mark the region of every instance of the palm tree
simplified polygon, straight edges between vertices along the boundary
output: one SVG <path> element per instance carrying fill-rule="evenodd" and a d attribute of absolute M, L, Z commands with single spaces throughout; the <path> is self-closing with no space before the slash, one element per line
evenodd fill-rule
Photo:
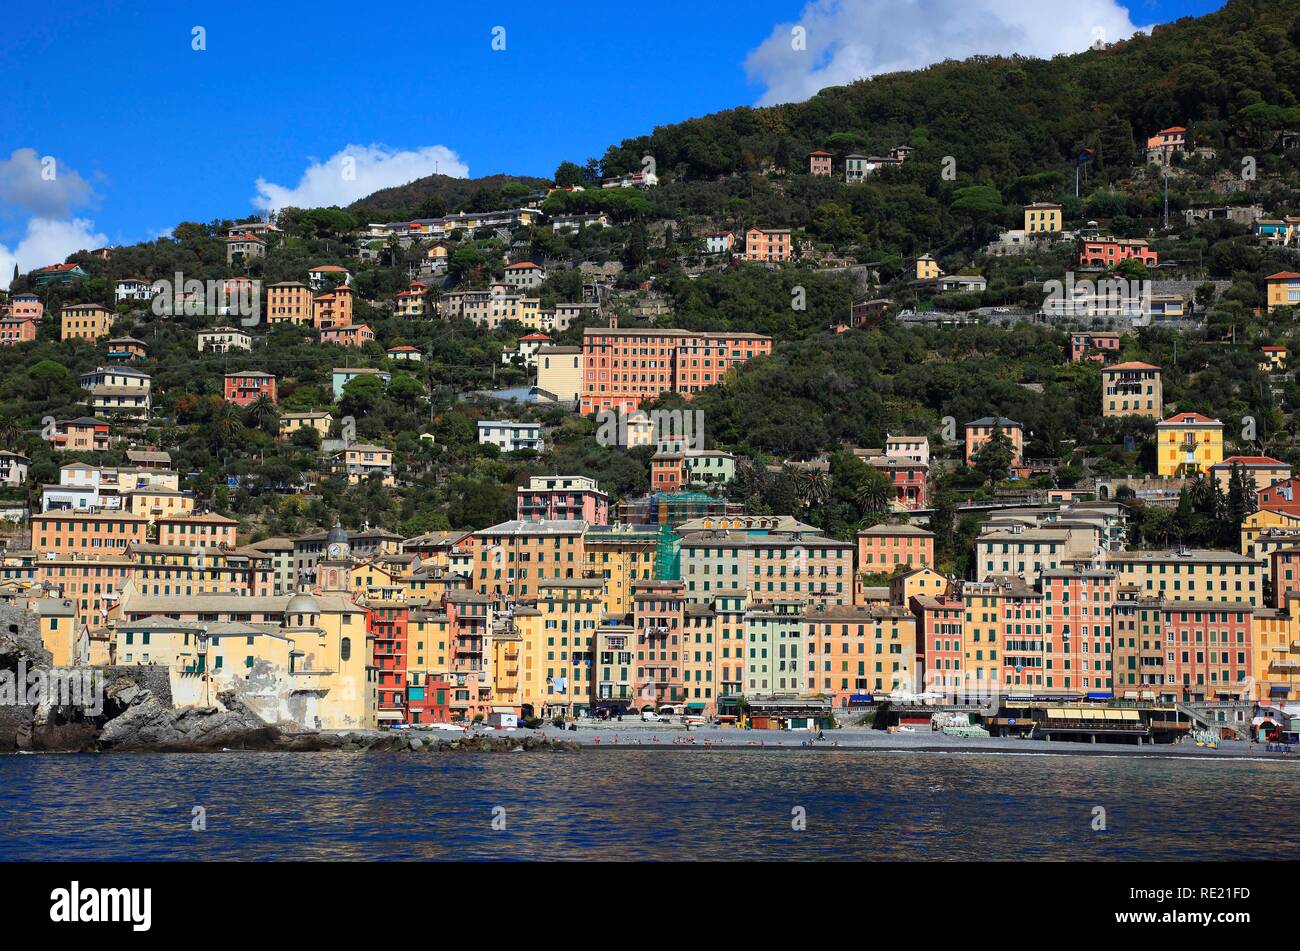
<path fill-rule="evenodd" d="M 227 451 L 238 441 L 244 428 L 231 404 L 223 402 L 213 409 L 212 416 L 207 428 L 210 448 L 220 457 L 224 458 Z"/>
<path fill-rule="evenodd" d="M 802 493 L 808 507 L 812 507 L 823 504 L 829 496 L 829 481 L 826 472 L 819 469 L 811 468 L 804 471 L 802 479 Z"/>
<path fill-rule="evenodd" d="M 855 500 L 860 509 L 865 513 L 878 515 L 889 511 L 893 497 L 892 486 L 882 478 L 877 476 L 863 479 L 856 488 L 855 495 Z"/>
<path fill-rule="evenodd" d="M 247 409 L 245 415 L 245 423 L 252 428 L 260 429 L 272 436 L 278 435 L 278 426 L 279 414 L 275 404 L 266 393 L 262 393 L 257 398 Z"/>

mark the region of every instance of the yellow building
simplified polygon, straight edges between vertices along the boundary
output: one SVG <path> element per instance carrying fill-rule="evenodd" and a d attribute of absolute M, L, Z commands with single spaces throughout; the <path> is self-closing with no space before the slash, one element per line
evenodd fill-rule
<path fill-rule="evenodd" d="M 522 707 L 522 665 L 523 637 L 512 626 L 494 633 L 492 641 L 492 700 L 494 708 L 508 708 L 518 715 Z"/>
<path fill-rule="evenodd" d="M 304 412 L 300 413 L 283 413 L 279 419 L 279 434 L 281 438 L 291 438 L 294 433 L 301 429 L 313 429 L 323 438 L 328 437 L 333 423 L 333 417 L 328 412 Z"/>
<path fill-rule="evenodd" d="M 112 313 L 102 306 L 95 304 L 80 304 L 65 306 L 61 312 L 61 341 L 76 339 L 94 341 L 108 336 L 111 332 L 113 317 Z"/>
<path fill-rule="evenodd" d="M 131 490 L 122 494 L 124 507 L 128 512 L 153 519 L 189 515 L 194 511 L 194 499 L 192 495 L 180 491 L 158 487 L 145 487 Z"/>
<path fill-rule="evenodd" d="M 1285 307 L 1300 308 L 1300 273 L 1288 272 L 1280 272 L 1266 278 L 1268 309 L 1270 313 L 1279 308 Z"/>
<path fill-rule="evenodd" d="M 1224 426 L 1220 421 L 1191 412 L 1175 415 L 1157 424 L 1157 474 L 1163 478 L 1190 477 L 1198 473 L 1209 475 L 1211 467 L 1223 462 Z"/>
<path fill-rule="evenodd" d="M 515 605 L 511 615 L 510 630 L 519 637 L 520 666 L 519 681 L 519 701 L 523 713 L 540 716 L 545 699 L 545 687 L 542 612 L 531 603 Z"/>
<path fill-rule="evenodd" d="M 927 567 L 912 570 L 896 576 L 889 581 L 890 603 L 895 606 L 906 608 L 910 606 L 912 598 L 921 596 L 942 597 L 948 594 L 951 584 L 947 577 L 931 568 Z"/>
<path fill-rule="evenodd" d="M 554 395 L 562 401 L 575 401 L 579 399 L 582 391 L 582 353 L 580 347 L 563 347 L 547 346 L 539 349 L 535 356 L 537 371 L 537 387 Z"/>
<path fill-rule="evenodd" d="M 939 278 L 943 274 L 936 261 L 931 255 L 927 254 L 917 259 L 916 265 L 916 278 L 919 281 L 932 280 Z"/>
<path fill-rule="evenodd" d="M 89 658 L 83 657 L 78 648 L 79 643 L 77 610 L 73 601 L 60 598 L 45 597 L 35 601 L 32 606 L 39 619 L 39 628 L 42 645 L 51 655 L 51 664 L 56 667 L 65 667 L 87 662 Z"/>
<path fill-rule="evenodd" d="M 1300 532 L 1300 516 L 1266 509 L 1261 509 L 1244 518 L 1241 525 L 1240 536 L 1241 554 L 1264 563 L 1268 553 L 1261 545 L 1261 541 L 1269 534 L 1277 532 Z"/>
<path fill-rule="evenodd" d="M 1277 703 L 1295 704 L 1300 701 L 1300 618 L 1277 609 L 1256 607 L 1252 633 L 1253 699 L 1261 703 Z"/>
<path fill-rule="evenodd" d="M 1109 418 L 1128 416 L 1139 416 L 1160 420 L 1163 415 L 1163 398 L 1160 367 L 1140 362 L 1129 362 L 1102 368 L 1102 416 Z"/>
<path fill-rule="evenodd" d="M 1113 552 L 1106 555 L 1106 567 L 1115 573 L 1117 587 L 1135 587 L 1143 598 L 1161 597 L 1168 601 L 1241 602 L 1257 605 L 1264 604 L 1262 579 L 1266 573 L 1255 560 L 1238 553 L 1209 549 L 1156 550 Z M 1086 567 L 1094 559 L 1091 555 L 1067 560 L 1067 566 Z"/>
<path fill-rule="evenodd" d="M 1288 350 L 1285 346 L 1263 346 L 1261 350 L 1261 361 L 1258 368 L 1263 372 L 1270 373 L 1283 373 L 1287 370 Z"/>
<path fill-rule="evenodd" d="M 248 657 L 268 661 L 258 690 L 240 696 L 270 722 L 283 720 L 318 729 L 372 729 L 376 727 L 371 650 L 366 629 L 366 613 L 339 589 L 346 576 L 334 577 L 325 570 L 327 591 L 289 596 L 253 597 L 238 594 L 142 595 L 129 583 L 110 613 L 108 623 L 116 635 L 118 664 L 161 664 L 170 668 L 174 701 L 179 705 L 202 705 L 216 699 L 223 680 L 212 677 L 213 665 L 207 658 L 211 635 L 231 636 L 228 671 L 242 680 L 248 679 Z M 290 642 L 259 641 L 259 632 L 221 631 L 227 624 L 241 624 Z"/>
<path fill-rule="evenodd" d="M 1026 235 L 1030 237 L 1061 232 L 1062 228 L 1062 207 L 1058 205 L 1049 203 L 1037 203 L 1024 208 L 1024 228 Z"/>
<path fill-rule="evenodd" d="M 620 525 L 595 527 L 589 530 L 584 538 L 584 572 L 589 577 L 602 578 L 605 582 L 604 614 L 622 616 L 633 611 L 632 586 L 636 581 L 653 579 L 654 575 L 657 535 L 654 531 L 637 530 L 637 526 Z"/>
<path fill-rule="evenodd" d="M 596 644 L 596 630 L 601 621 L 604 598 L 604 579 L 548 579 L 539 583 L 536 607 L 541 614 L 540 653 L 537 670 L 543 676 L 539 685 L 541 710 L 546 717 L 561 712 L 571 716 L 590 711 L 594 700 L 594 667 Z"/>
<path fill-rule="evenodd" d="M 447 675 L 450 669 L 448 648 L 449 638 L 449 618 L 441 608 L 431 607 L 427 609 L 411 611 L 408 618 L 407 639 L 407 674 L 417 675 L 422 682 L 428 674 Z"/>
<path fill-rule="evenodd" d="M 545 580 L 581 578 L 584 570 L 584 542 L 585 522 L 569 520 L 522 521 L 514 520 L 475 532 L 472 576 L 475 590 L 484 595 L 501 595 L 509 599 L 525 600 L 539 596 L 539 584 Z"/>
<path fill-rule="evenodd" d="M 363 562 L 355 565 L 349 573 L 350 589 L 356 598 L 372 601 L 405 601 L 406 585 L 394 569 L 372 562 Z"/>

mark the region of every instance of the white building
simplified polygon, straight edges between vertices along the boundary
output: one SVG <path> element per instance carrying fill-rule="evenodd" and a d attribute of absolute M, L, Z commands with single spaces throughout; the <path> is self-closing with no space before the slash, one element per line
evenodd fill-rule
<path fill-rule="evenodd" d="M 100 367 L 79 376 L 79 385 L 90 393 L 87 403 L 96 416 L 123 416 L 134 419 L 148 420 L 151 407 L 151 377 L 141 371 L 121 366 Z"/>
<path fill-rule="evenodd" d="M 153 284 L 137 279 L 123 279 L 116 282 L 115 297 L 118 302 L 129 301 L 150 301 L 154 295 Z"/>
<path fill-rule="evenodd" d="M 0 485 L 11 486 L 20 486 L 26 482 L 28 469 L 30 460 L 25 455 L 7 451 L 0 451 Z"/>
<path fill-rule="evenodd" d="M 503 452 L 512 452 L 524 450 L 542 451 L 544 447 L 541 424 L 535 423 L 490 420 L 478 421 L 478 443 L 495 445 Z"/>
<path fill-rule="evenodd" d="M 245 331 L 230 327 L 218 327 L 209 330 L 199 331 L 197 339 L 197 345 L 199 353 L 225 353 L 235 349 L 252 350 L 252 336 Z"/>

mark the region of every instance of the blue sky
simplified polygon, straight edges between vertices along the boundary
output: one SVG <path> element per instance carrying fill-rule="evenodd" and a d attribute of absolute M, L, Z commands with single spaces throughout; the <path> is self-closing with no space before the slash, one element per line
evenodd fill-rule
<path fill-rule="evenodd" d="M 560 160 L 600 156 L 608 144 L 663 124 L 742 104 L 805 98 L 814 89 L 876 69 L 918 66 L 945 55 L 1016 50 L 1040 54 L 1087 47 L 1093 28 L 1108 34 L 1217 9 L 1223 0 L 1072 0 L 1069 4 L 1024 0 L 751 0 L 746 4 L 345 3 L 281 1 L 137 2 L 18 4 L 7 11 L 0 51 L 0 287 L 7 283 L 15 258 L 25 270 L 101 237 L 111 245 L 147 239 L 182 221 L 234 217 L 282 202 L 344 203 L 357 196 L 337 187 L 339 154 L 350 145 L 360 173 L 347 188 L 366 190 L 438 169 L 477 176 L 501 171 L 549 177 Z M 791 53 L 793 24 L 807 29 L 807 50 Z M 47 155 L 56 159 L 54 179 L 38 174 Z M 505 50 L 492 49 L 494 27 L 504 27 Z M 194 50 L 194 27 L 203 27 L 206 49 Z"/>

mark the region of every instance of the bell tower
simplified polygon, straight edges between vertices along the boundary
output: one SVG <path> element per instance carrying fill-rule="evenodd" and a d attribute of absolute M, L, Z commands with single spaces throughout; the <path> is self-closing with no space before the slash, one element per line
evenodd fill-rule
<path fill-rule="evenodd" d="M 327 535 L 324 557 L 318 562 L 317 569 L 318 591 L 334 593 L 350 593 L 349 579 L 353 561 L 351 555 L 350 543 L 346 531 L 342 529 L 341 525 L 337 520 L 335 525 Z"/>

